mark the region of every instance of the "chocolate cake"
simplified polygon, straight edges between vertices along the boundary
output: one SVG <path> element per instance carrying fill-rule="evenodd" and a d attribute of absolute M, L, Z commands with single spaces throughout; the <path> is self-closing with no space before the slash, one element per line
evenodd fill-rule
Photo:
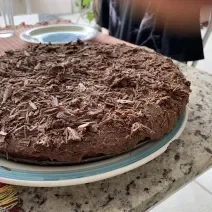
<path fill-rule="evenodd" d="M 53 161 L 77 163 L 85 159 L 105 155 L 116 155 L 133 148 L 140 142 L 148 140 L 154 142 L 173 129 L 178 119 L 184 111 L 189 98 L 190 84 L 172 61 L 158 54 L 139 48 L 134 48 L 123 45 L 110 45 L 95 43 L 76 42 L 64 45 L 39 45 L 31 46 L 23 50 L 8 51 L 0 59 L 0 153 L 8 157 L 9 156 L 37 161 Z"/>

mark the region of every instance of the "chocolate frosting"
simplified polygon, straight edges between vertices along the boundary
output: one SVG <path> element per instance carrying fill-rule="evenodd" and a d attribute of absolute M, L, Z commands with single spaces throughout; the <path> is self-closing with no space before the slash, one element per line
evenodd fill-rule
<path fill-rule="evenodd" d="M 104 155 L 114 155 L 135 147 L 138 142 L 147 139 L 151 141 L 157 140 L 174 127 L 179 117 L 184 111 L 189 98 L 190 84 L 171 60 L 160 55 L 140 48 L 134 48 L 123 45 L 111 45 L 92 43 L 83 43 L 79 41 L 75 44 L 57 45 L 39 45 L 31 46 L 24 50 L 10 51 L 0 58 L 0 99 L 1 103 L 0 112 L 0 152 L 10 156 L 41 161 L 47 160 L 65 162 L 80 162 L 83 158 Z"/>

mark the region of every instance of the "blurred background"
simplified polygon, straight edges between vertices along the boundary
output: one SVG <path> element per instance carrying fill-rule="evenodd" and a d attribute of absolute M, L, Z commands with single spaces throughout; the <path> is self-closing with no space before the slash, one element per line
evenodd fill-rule
<path fill-rule="evenodd" d="M 15 18 L 15 25 L 19 24 L 24 21 L 28 24 L 34 24 L 40 21 L 44 21 L 51 20 L 59 18 L 64 19 L 71 20 L 71 22 L 76 22 L 80 24 L 88 24 L 94 26 L 96 25 L 95 17 L 99 16 L 98 15 L 98 0 L 35 0 L 13 0 L 13 6 Z M 207 57 L 212 54 L 212 39 L 210 35 L 206 43 L 204 48 L 205 56 L 205 60 L 197 62 L 191 63 L 190 64 L 202 70 L 212 73 L 212 61 Z M 205 34 L 212 31 L 212 23 L 210 27 L 211 13 L 212 8 L 208 7 L 206 8 L 202 8 L 200 19 L 201 28 L 202 34 L 203 39 Z M 107 30 L 103 29 L 103 33 L 107 33 Z"/>
<path fill-rule="evenodd" d="M 33 0 L 13 0 L 14 4 L 14 14 L 17 15 L 35 13 L 44 13 L 60 15 L 63 14 L 69 15 L 67 14 L 73 14 L 78 12 L 82 9 L 78 6 L 81 4 L 82 5 L 83 4 L 83 0 Z M 209 18 L 210 14 L 211 8 L 207 7 L 208 8 L 203 8 L 201 14 L 201 23 L 207 22 Z M 96 0 L 94 0 L 89 0 L 86 2 L 92 2 Z"/>

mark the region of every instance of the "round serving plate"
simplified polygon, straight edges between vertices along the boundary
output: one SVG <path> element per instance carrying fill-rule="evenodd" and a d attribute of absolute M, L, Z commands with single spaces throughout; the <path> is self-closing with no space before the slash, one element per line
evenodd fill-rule
<path fill-rule="evenodd" d="M 95 162 L 76 165 L 66 166 L 39 166 L 13 162 L 5 159 L 0 159 L 0 182 L 5 183 L 17 185 L 27 186 L 46 187 L 53 187 L 75 185 L 88 183 L 105 179 L 119 175 L 132 170 L 143 165 L 157 157 L 167 150 L 167 148 L 171 142 L 179 137 L 185 127 L 187 120 L 188 114 L 188 110 L 186 109 L 184 114 L 180 117 L 176 125 L 172 131 L 165 135 L 158 141 L 150 142 L 133 150 L 129 152 L 116 157 Z"/>
<path fill-rule="evenodd" d="M 20 38 L 25 41 L 31 43 L 37 43 L 50 44 L 48 43 L 55 44 L 63 44 L 76 41 L 79 39 L 83 41 L 85 41 L 90 40 L 94 38 L 99 34 L 98 30 L 92 27 L 76 24 L 58 24 L 56 25 L 50 25 L 33 28 L 24 32 L 20 33 Z"/>

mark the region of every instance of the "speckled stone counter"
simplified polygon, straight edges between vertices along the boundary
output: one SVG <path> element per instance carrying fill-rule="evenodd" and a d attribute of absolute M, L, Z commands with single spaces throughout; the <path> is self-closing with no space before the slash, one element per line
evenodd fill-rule
<path fill-rule="evenodd" d="M 180 68 L 192 84 L 192 92 L 189 105 L 189 116 L 187 125 L 184 131 L 178 140 L 176 140 L 171 144 L 166 152 L 151 162 L 133 171 L 114 178 L 98 182 L 79 186 L 55 188 L 36 188 L 18 187 L 19 194 L 22 211 L 39 212 L 51 211 L 52 212 L 105 212 L 124 212 L 134 211 L 141 212 L 146 210 L 171 193 L 176 191 L 180 187 L 190 181 L 205 170 L 212 165 L 212 76 L 198 70 L 179 64 Z"/>

